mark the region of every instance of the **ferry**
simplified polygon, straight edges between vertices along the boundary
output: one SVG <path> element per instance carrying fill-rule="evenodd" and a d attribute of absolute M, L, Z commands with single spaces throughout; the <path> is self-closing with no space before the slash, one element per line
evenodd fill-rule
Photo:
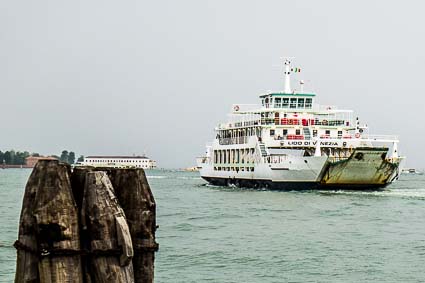
<path fill-rule="evenodd" d="M 367 126 L 361 124 L 352 110 L 340 109 L 334 106 L 316 104 L 316 93 L 304 91 L 304 82 L 299 80 L 299 90 L 291 88 L 291 74 L 301 70 L 292 66 L 290 59 L 284 59 L 284 90 L 279 92 L 270 92 L 260 95 L 261 105 L 233 104 L 228 121 L 219 124 L 215 129 L 216 136 L 211 144 L 207 144 L 205 155 L 196 159 L 200 176 L 212 185 L 291 190 L 298 189 L 376 189 L 383 188 L 399 178 L 401 169 L 400 165 L 404 158 L 398 154 L 398 136 L 371 135 Z"/>

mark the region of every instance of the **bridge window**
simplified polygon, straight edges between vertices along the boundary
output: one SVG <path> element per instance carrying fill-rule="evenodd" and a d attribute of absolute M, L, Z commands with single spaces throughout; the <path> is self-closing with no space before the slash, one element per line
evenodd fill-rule
<path fill-rule="evenodd" d="M 312 98 L 306 98 L 305 103 L 305 108 L 312 108 Z"/>
<path fill-rule="evenodd" d="M 304 98 L 298 98 L 298 108 L 304 108 Z"/>
<path fill-rule="evenodd" d="M 280 108 L 281 106 L 281 98 L 275 98 L 275 106 L 276 108 Z"/>
<path fill-rule="evenodd" d="M 290 101 L 290 108 L 296 108 L 297 106 L 297 99 L 295 98 L 291 98 Z"/>
<path fill-rule="evenodd" d="M 282 108 L 288 108 L 289 104 L 289 98 L 283 98 L 282 101 Z"/>

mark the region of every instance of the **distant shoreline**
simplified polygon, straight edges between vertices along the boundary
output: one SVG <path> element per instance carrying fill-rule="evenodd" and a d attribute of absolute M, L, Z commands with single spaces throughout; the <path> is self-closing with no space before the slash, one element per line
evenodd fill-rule
<path fill-rule="evenodd" d="M 29 169 L 33 168 L 33 166 L 25 165 L 0 165 L 0 169 Z"/>

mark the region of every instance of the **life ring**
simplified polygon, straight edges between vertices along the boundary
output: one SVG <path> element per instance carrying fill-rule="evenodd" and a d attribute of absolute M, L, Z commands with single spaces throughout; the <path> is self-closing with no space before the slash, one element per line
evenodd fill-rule
<path fill-rule="evenodd" d="M 355 138 L 360 138 L 360 133 L 356 133 L 355 136 Z"/>
<path fill-rule="evenodd" d="M 234 106 L 234 111 L 239 111 L 240 107 L 237 105 Z"/>
<path fill-rule="evenodd" d="M 328 125 L 328 121 L 326 120 L 322 120 L 322 125 Z"/>

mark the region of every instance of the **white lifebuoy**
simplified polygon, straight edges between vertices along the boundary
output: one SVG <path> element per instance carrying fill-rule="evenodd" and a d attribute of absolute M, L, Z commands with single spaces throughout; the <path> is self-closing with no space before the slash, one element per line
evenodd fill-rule
<path fill-rule="evenodd" d="M 240 107 L 237 105 L 235 105 L 234 108 L 235 111 L 239 111 Z"/>
<path fill-rule="evenodd" d="M 360 138 L 360 133 L 356 133 L 355 136 L 356 138 Z"/>

